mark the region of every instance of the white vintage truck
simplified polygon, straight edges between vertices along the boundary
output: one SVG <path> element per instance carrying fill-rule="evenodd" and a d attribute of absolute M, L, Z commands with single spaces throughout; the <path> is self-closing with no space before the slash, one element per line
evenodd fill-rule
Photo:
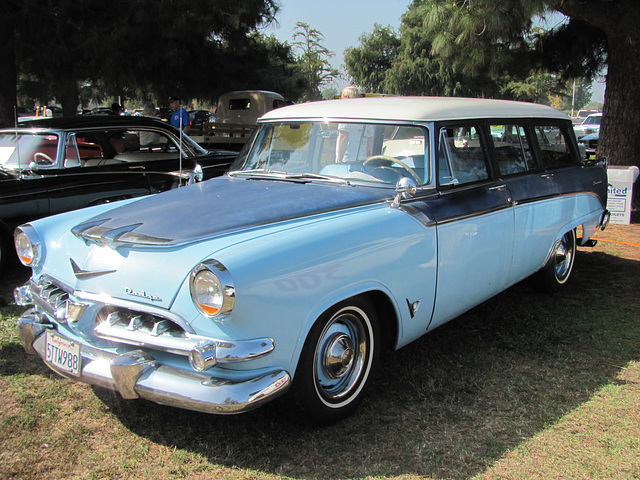
<path fill-rule="evenodd" d="M 257 125 L 257 119 L 267 112 L 285 105 L 283 96 L 275 92 L 259 90 L 243 90 L 229 92 L 220 96 L 217 109 L 217 118 L 215 122 L 204 122 L 201 128 L 192 128 L 190 135 L 196 142 L 206 147 L 222 148 L 234 150 L 240 150 L 247 141 L 250 135 Z"/>

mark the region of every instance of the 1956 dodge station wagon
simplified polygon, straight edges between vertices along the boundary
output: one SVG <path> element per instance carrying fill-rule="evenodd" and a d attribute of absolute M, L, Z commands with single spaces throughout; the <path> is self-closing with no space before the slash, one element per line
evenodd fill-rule
<path fill-rule="evenodd" d="M 399 348 L 533 274 L 540 287 L 553 291 L 563 288 L 572 271 L 577 245 L 592 245 L 591 236 L 608 222 L 606 171 L 600 163 L 581 161 L 569 116 L 545 106 L 506 101 L 450 98 L 386 97 L 323 101 L 281 108 L 263 115 L 255 134 L 225 176 L 153 196 L 87 208 L 22 225 L 16 230 L 15 243 L 21 261 L 32 268 L 31 281 L 14 291 L 18 305 L 34 305 L 18 320 L 22 344 L 28 353 L 39 355 L 51 369 L 64 376 L 118 391 L 125 399 L 143 398 L 162 404 L 217 414 L 240 413 L 257 407 L 289 391 L 300 409 L 317 422 L 332 422 L 352 412 L 363 398 L 384 347 Z"/>

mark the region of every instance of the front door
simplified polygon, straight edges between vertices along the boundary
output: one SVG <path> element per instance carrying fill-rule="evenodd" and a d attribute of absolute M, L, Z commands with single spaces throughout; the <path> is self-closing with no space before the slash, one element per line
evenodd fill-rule
<path fill-rule="evenodd" d="M 438 266 L 436 300 L 433 317 L 429 330 L 459 315 L 504 289 L 513 251 L 514 219 L 510 192 L 504 182 L 492 179 L 487 156 L 486 139 L 482 138 L 482 130 L 475 124 L 442 129 L 439 134 L 438 159 L 438 183 L 441 194 L 438 199 L 429 202 L 437 224 Z"/>

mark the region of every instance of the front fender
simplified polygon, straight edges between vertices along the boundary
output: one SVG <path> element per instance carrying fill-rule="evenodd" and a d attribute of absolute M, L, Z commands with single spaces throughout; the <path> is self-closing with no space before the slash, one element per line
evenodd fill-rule
<path fill-rule="evenodd" d="M 257 231 L 254 238 L 229 246 L 213 255 L 229 270 L 235 285 L 235 306 L 231 315 L 215 326 L 229 338 L 246 338 L 249 331 L 252 337 L 267 337 L 275 339 L 276 349 L 269 357 L 252 363 L 252 367 L 278 365 L 293 373 L 308 332 L 320 315 L 332 306 L 347 298 L 371 291 L 380 291 L 390 299 L 399 321 L 397 346 L 401 346 L 425 333 L 433 310 L 436 274 L 436 227 L 427 227 L 408 214 L 384 205 L 375 205 L 291 223 L 290 228 L 282 228 L 269 234 Z M 212 328 L 210 320 L 198 315 L 191 324 L 196 331 Z M 175 308 L 190 301 L 186 284 L 176 299 Z M 407 303 L 420 303 L 417 312 L 410 312 Z"/>

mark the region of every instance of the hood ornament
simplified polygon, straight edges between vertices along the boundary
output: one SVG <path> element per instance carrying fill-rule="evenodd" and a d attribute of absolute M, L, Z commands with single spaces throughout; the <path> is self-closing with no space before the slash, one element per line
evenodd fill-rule
<path fill-rule="evenodd" d="M 132 246 L 136 245 L 151 246 L 170 244 L 173 239 L 156 237 L 137 233 L 133 231 L 144 224 L 138 223 L 117 227 L 105 227 L 103 224 L 112 220 L 108 218 L 103 219 L 94 219 L 77 225 L 70 230 L 77 237 L 83 239 L 87 242 L 105 246 L 115 250 L 120 246 L 127 245 Z"/>
<path fill-rule="evenodd" d="M 72 259 L 70 259 L 71 267 L 72 265 L 73 272 L 77 279 L 81 280 L 95 277 L 116 272 L 116 270 L 89 271 L 83 269 L 78 266 L 76 262 Z"/>

